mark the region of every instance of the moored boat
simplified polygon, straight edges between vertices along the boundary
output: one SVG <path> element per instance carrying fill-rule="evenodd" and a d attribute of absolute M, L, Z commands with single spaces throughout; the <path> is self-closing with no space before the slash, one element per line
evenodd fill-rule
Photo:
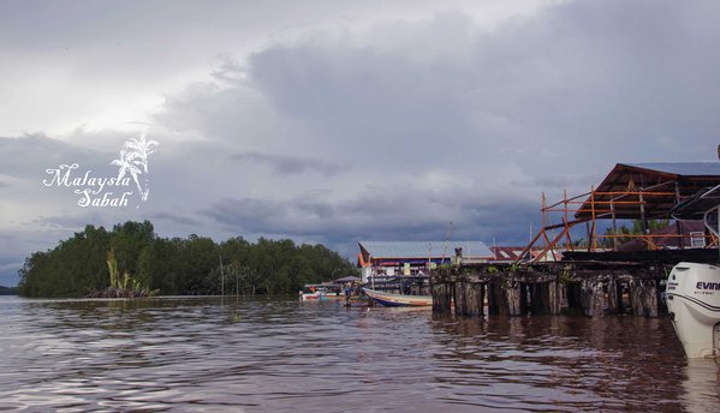
<path fill-rule="evenodd" d="M 306 284 L 303 290 L 299 292 L 300 299 L 304 301 L 323 300 L 339 300 L 344 299 L 344 293 L 340 287 L 331 285 L 321 284 Z"/>
<path fill-rule="evenodd" d="M 432 306 L 432 296 L 418 295 L 409 295 L 389 293 L 378 291 L 363 287 L 363 290 L 366 295 L 378 303 L 385 306 L 414 306 L 421 307 Z"/>
<path fill-rule="evenodd" d="M 668 310 L 676 333 L 688 358 L 720 358 L 720 266 L 701 263 L 680 262 L 672 270 L 667 279 L 666 297 Z M 703 190 L 677 205 L 672 212 L 673 219 L 685 219 L 702 217 L 705 226 L 716 238 L 720 237 L 720 185 L 708 190 Z"/>
<path fill-rule="evenodd" d="M 319 300 L 321 296 L 321 292 L 320 291 L 316 291 L 308 292 L 300 291 L 299 293 L 300 299 L 304 301 L 313 300 Z"/>
<path fill-rule="evenodd" d="M 667 280 L 667 304 L 673 325 L 678 337 L 684 348 L 686 355 L 690 358 L 715 357 L 720 356 L 720 268 L 709 264 L 681 262 L 674 267 Z"/>

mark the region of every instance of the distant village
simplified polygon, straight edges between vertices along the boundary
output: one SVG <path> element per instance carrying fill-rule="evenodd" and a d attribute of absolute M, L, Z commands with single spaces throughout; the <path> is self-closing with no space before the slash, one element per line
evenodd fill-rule
<path fill-rule="evenodd" d="M 542 216 L 542 226 L 529 245 L 489 245 L 479 240 L 380 241 L 360 241 L 357 262 L 364 283 L 396 277 L 411 277 L 426 276 L 429 270 L 443 264 L 466 264 L 489 263 L 502 264 L 528 262 L 559 262 L 577 252 L 590 253 L 679 250 L 717 248 L 717 236 L 707 229 L 698 215 L 687 219 L 673 219 L 673 213 L 680 204 L 700 191 L 720 185 L 720 162 L 697 162 L 693 163 L 659 163 L 617 164 L 601 182 L 587 193 L 565 198 L 553 204 L 548 204 L 543 194 L 543 203 L 538 210 Z M 641 229 L 634 233 L 624 232 L 617 222 L 634 220 Z M 572 239 L 572 230 L 579 227 L 584 230 L 583 238 Z M 600 233 L 601 222 L 605 223 L 606 233 Z M 658 228 L 657 222 L 664 224 Z"/>
<path fill-rule="evenodd" d="M 435 311 L 475 316 L 487 313 L 513 315 L 576 312 L 593 317 L 616 313 L 628 313 L 639 316 L 654 317 L 668 312 L 665 300 L 668 274 L 679 261 L 713 264 L 718 260 L 718 207 L 720 203 L 720 162 L 692 162 L 688 163 L 655 163 L 617 164 L 600 183 L 591 187 L 589 192 L 576 195 L 563 194 L 562 199 L 549 202 L 543 193 L 539 211 L 543 223 L 527 245 L 488 245 L 478 240 L 384 241 L 358 241 L 357 265 L 361 270 L 361 282 L 370 293 L 385 292 L 377 301 L 392 305 L 432 305 Z M 425 296 L 413 304 L 402 303 L 403 295 Z"/>

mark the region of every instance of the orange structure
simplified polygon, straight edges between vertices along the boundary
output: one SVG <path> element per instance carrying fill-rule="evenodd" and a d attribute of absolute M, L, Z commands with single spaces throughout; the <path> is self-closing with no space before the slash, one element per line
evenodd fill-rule
<path fill-rule="evenodd" d="M 609 244 L 614 251 L 618 246 L 618 239 L 638 238 L 642 240 L 647 249 L 658 249 L 656 238 L 677 238 L 679 248 L 684 248 L 688 234 L 683 231 L 683 221 L 675 221 L 676 233 L 655 235 L 649 231 L 648 221 L 658 219 L 671 219 L 672 210 L 678 203 L 701 190 L 720 185 L 720 162 L 697 162 L 691 163 L 617 164 L 597 187 L 591 187 L 590 192 L 568 198 L 566 190 L 561 201 L 548 205 L 544 192 L 542 196 L 541 219 L 541 228 L 521 255 L 520 260 L 537 262 L 559 249 L 573 251 L 577 248 L 571 237 L 571 229 L 579 224 L 585 223 L 587 228 L 587 242 L 584 247 L 589 253 L 607 249 Z M 642 224 L 642 234 L 617 234 L 617 220 L 639 220 Z M 612 220 L 612 230 L 609 234 L 598 234 L 598 220 Z M 702 235 L 710 238 L 703 244 L 707 247 L 717 245 L 717 240 L 709 235 Z M 528 252 L 542 244 L 542 253 L 530 256 Z M 609 239 L 603 248 L 598 247 L 598 240 Z"/>

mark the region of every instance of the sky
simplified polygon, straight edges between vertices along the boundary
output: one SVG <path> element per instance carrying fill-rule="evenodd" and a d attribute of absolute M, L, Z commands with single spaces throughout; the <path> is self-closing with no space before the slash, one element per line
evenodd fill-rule
<path fill-rule="evenodd" d="M 326 1 L 4 1 L 0 10 L 0 285 L 15 285 L 25 258 L 34 251 L 46 250 L 90 224 L 108 227 L 129 220 L 150 220 L 161 237 L 209 236 L 218 241 L 234 237 L 290 238 L 299 243 L 323 243 L 350 258 L 357 253 L 357 240 L 441 240 L 449 237 L 505 245 L 524 245 L 540 221 L 541 193 L 556 201 L 563 193 L 580 194 L 601 181 L 616 163 L 714 161 L 720 132 L 720 53 L 720 3 L 703 1 L 618 0 Z M 83 185 L 45 185 L 59 165 L 79 164 L 74 176 L 117 177 L 121 169 L 113 164 L 129 138 L 158 142 L 137 182 L 150 193 L 143 202 L 132 180 L 97 192 L 115 196 L 132 191 L 128 206 L 81 206 Z"/>

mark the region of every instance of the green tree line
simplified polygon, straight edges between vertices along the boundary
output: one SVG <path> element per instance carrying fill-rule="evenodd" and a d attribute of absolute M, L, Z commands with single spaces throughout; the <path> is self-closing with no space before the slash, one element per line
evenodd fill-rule
<path fill-rule="evenodd" d="M 629 227 L 624 223 L 614 231 L 613 228 L 606 228 L 604 235 L 606 236 L 599 239 L 598 245 L 607 248 L 612 248 L 616 242 L 618 246 L 636 239 L 638 235 L 644 235 L 643 224 L 642 220 L 632 220 Z M 666 219 L 661 220 L 647 220 L 647 227 L 650 233 L 663 229 L 670 225 L 670 221 Z M 617 237 L 617 241 L 613 241 L 614 236 Z"/>
<path fill-rule="evenodd" d="M 614 230 L 610 227 L 606 228 L 603 235 L 598 237 L 597 243 L 598 247 L 605 248 L 612 248 L 616 241 L 618 246 L 639 238 L 637 237 L 644 233 L 642 220 L 631 220 L 628 227 L 627 223 L 623 223 Z M 650 233 L 666 228 L 670 224 L 670 220 L 666 219 L 660 219 L 656 220 L 647 220 L 647 227 Z M 579 238 L 573 242 L 573 246 L 579 248 L 586 248 L 588 245 L 588 240 L 584 238 Z"/>
<path fill-rule="evenodd" d="M 70 238 L 62 241 L 54 249 L 30 254 L 20 271 L 19 294 L 26 297 L 82 297 L 94 290 L 103 290 L 110 285 L 106 256 L 111 247 L 118 264 L 118 272 L 127 271 L 136 282 L 164 295 L 215 295 L 224 292 L 228 294 L 263 294 L 294 293 L 305 284 L 357 274 L 354 266 L 335 252 L 322 245 L 297 245 L 291 240 L 272 240 L 261 238 L 253 244 L 239 236 L 217 244 L 211 239 L 193 234 L 186 238 L 164 238 L 156 236 L 151 222 L 129 222 L 115 225 L 111 231 L 90 225 Z"/>

